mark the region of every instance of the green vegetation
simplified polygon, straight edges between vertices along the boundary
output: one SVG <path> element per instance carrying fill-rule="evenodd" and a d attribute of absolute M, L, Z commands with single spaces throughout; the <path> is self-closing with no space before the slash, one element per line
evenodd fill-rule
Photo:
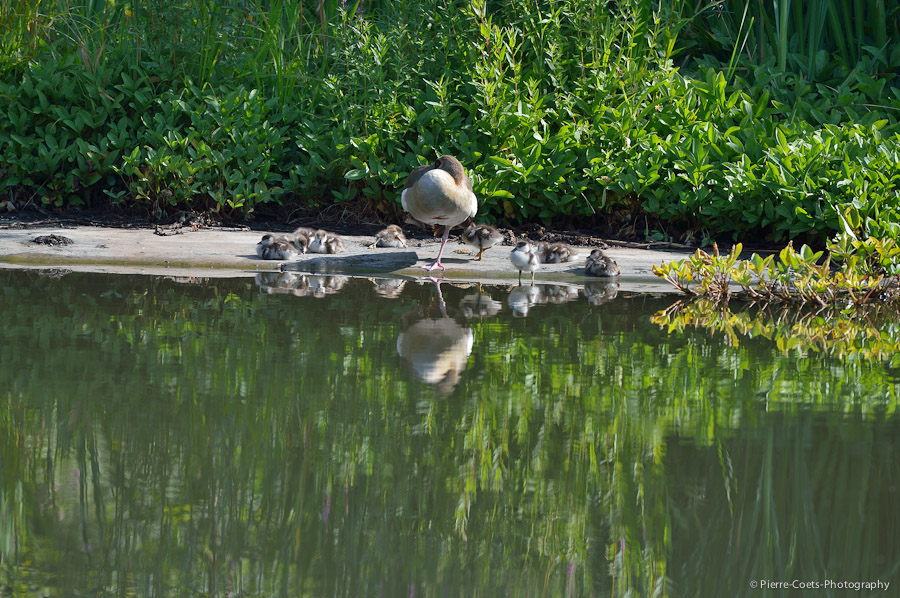
<path fill-rule="evenodd" d="M 842 358 L 890 361 L 893 367 L 900 367 L 900 337 L 898 331 L 900 292 L 900 245 L 893 239 L 859 239 L 851 231 L 837 235 L 827 246 L 828 256 L 822 261 L 824 251 L 814 251 L 804 244 L 798 251 L 790 243 L 778 253 L 762 257 L 755 253 L 747 259 L 739 259 L 743 247 L 737 243 L 726 256 L 721 254 L 715 243 L 711 254 L 699 249 L 689 258 L 667 262 L 652 268 L 655 273 L 692 299 L 677 302 L 654 314 L 652 321 L 671 332 L 680 332 L 693 327 L 724 333 L 731 343 L 738 344 L 740 338 L 766 338 L 783 350 L 813 350 Z"/>
<path fill-rule="evenodd" d="M 695 328 L 670 336 L 647 319 L 669 300 L 636 295 L 594 307 L 584 301 L 542 306 L 520 320 L 509 314 L 469 321 L 475 344 L 454 391 L 444 395 L 417 381 L 396 356 L 403 315 L 434 299 L 433 288 L 408 284 L 399 300 L 378 299 L 367 280 L 353 280 L 328 299 L 260 293 L 249 280 L 218 280 L 189 286 L 158 278 L 71 274 L 59 279 L 9 269 L 0 273 L 0 533 L 0 587 L 9 595 L 278 596 L 286 595 L 549 596 L 756 596 L 747 580 L 828 574 L 839 579 L 897 581 L 900 517 L 896 504 L 898 404 L 896 364 L 876 359 L 808 358 L 801 350 L 781 351 L 761 337 L 740 343 Z M 451 310 L 472 290 L 443 286 Z M 506 291 L 484 287 L 498 302 Z"/>
<path fill-rule="evenodd" d="M 842 234 L 828 244 L 829 256 L 820 264 L 824 251 L 815 252 L 804 244 L 798 252 L 791 242 L 777 254 L 771 254 L 764 258 L 755 253 L 745 260 L 739 259 L 743 246 L 737 243 L 727 255 L 721 255 L 715 243 L 711 255 L 699 249 L 689 258 L 667 262 L 653 267 L 653 272 L 686 294 L 709 298 L 713 303 L 726 302 L 733 296 L 732 285 L 740 285 L 742 298 L 763 302 L 783 302 L 823 306 L 897 303 L 900 299 L 900 246 L 893 238 L 886 241 L 872 238 L 861 240 L 852 235 Z M 839 270 L 831 267 L 832 256 L 841 263 Z"/>
<path fill-rule="evenodd" d="M 580 217 L 609 223 L 612 234 L 640 229 L 650 237 L 695 238 L 760 235 L 776 240 L 802 235 L 819 243 L 841 229 L 841 214 L 855 209 L 862 237 L 900 238 L 899 8 L 884 2 L 658 2 L 635 0 L 600 5 L 582 0 L 356 1 L 253 0 L 237 4 L 187 0 L 163 5 L 82 0 L 73 2 L 12 0 L 0 8 L 0 140 L 0 201 L 3 205 L 108 206 L 157 218 L 175 209 L 208 210 L 230 219 L 248 218 L 262 210 L 322 212 L 327 207 L 393 218 L 398 210 L 398 189 L 411 169 L 445 151 L 458 155 L 473 175 L 483 219 L 512 222 Z"/>

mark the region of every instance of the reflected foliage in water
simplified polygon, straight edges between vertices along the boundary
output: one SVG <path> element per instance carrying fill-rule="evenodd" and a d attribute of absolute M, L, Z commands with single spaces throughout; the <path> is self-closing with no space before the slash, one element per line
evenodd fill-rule
<path fill-rule="evenodd" d="M 808 359 L 781 351 L 765 338 L 730 344 L 726 335 L 688 329 L 669 335 L 649 320 L 669 299 L 617 294 L 615 287 L 443 287 L 444 313 L 431 283 L 272 274 L 244 280 L 193 281 L 73 274 L 54 279 L 31 272 L 3 271 L 0 275 L 0 403 L 0 583 L 4 593 L 123 595 L 456 595 L 750 595 L 749 579 L 798 576 L 896 580 L 899 553 L 897 386 L 890 366 L 875 360 Z"/>
<path fill-rule="evenodd" d="M 826 306 L 813 309 L 796 309 L 768 304 L 741 304 L 737 300 L 729 305 L 701 299 L 691 301 L 679 301 L 653 315 L 651 321 L 670 332 L 682 333 L 689 327 L 724 333 L 731 345 L 738 345 L 742 340 L 760 338 L 773 341 L 781 351 L 796 351 L 801 354 L 812 351 L 847 359 L 861 359 L 887 362 L 894 369 L 900 367 L 900 313 L 891 305 L 869 305 L 851 306 L 843 309 Z M 730 308 L 736 305 L 742 306 L 734 310 Z"/>

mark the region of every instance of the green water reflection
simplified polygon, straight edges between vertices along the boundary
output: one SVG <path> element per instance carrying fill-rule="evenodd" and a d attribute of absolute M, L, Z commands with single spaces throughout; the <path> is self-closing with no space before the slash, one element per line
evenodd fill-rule
<path fill-rule="evenodd" d="M 882 361 L 783 353 L 765 338 L 730 344 L 724 336 L 691 329 L 671 336 L 649 320 L 673 299 L 618 293 L 615 286 L 514 288 L 441 286 L 447 310 L 442 311 L 433 285 L 399 281 L 271 275 L 235 280 L 179 280 L 75 274 L 56 277 L 25 271 L 0 271 L 0 594 L 24 596 L 114 595 L 163 596 L 781 596 L 795 591 L 752 589 L 751 581 L 891 582 L 890 596 L 900 584 L 900 423 L 895 371 Z M 823 586 L 811 595 L 850 595 Z"/>

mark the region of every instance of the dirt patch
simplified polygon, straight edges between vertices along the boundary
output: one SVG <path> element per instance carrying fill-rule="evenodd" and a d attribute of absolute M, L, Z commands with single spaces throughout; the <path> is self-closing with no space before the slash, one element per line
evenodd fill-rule
<path fill-rule="evenodd" d="M 49 235 L 42 235 L 34 238 L 31 242 L 35 244 L 53 246 L 64 246 L 72 244 L 74 241 L 67 237 L 55 234 L 51 234 Z"/>

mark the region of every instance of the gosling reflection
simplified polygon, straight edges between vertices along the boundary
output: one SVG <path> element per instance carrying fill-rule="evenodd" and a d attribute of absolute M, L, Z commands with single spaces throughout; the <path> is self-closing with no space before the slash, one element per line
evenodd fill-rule
<path fill-rule="evenodd" d="M 322 298 L 328 295 L 338 293 L 346 284 L 349 279 L 349 276 L 339 275 L 309 275 L 307 278 L 311 295 L 317 298 Z"/>
<path fill-rule="evenodd" d="M 448 311 L 442 302 L 432 303 L 426 308 L 418 308 L 403 315 L 400 321 L 401 331 L 397 340 L 397 352 L 417 379 L 434 387 L 440 394 L 449 394 L 455 387 L 473 349 L 474 336 L 466 321 L 452 309 Z"/>
<path fill-rule="evenodd" d="M 508 305 L 514 317 L 523 318 L 527 316 L 530 309 L 535 305 L 544 301 L 541 285 L 535 286 L 516 286 L 511 289 L 507 301 Z"/>
<path fill-rule="evenodd" d="M 527 316 L 531 308 L 538 304 L 561 304 L 577 300 L 579 295 L 578 287 L 573 285 L 555 284 L 538 284 L 532 287 L 516 286 L 510 289 L 507 303 L 514 317 L 522 318 Z"/>
<path fill-rule="evenodd" d="M 178 284 L 193 285 L 204 285 L 210 282 L 210 277 L 182 276 L 165 276 L 164 279 Z"/>
<path fill-rule="evenodd" d="M 496 315 L 502 310 L 502 303 L 493 299 L 491 296 L 479 291 L 479 292 L 467 295 L 463 297 L 460 303 L 460 310 L 462 314 L 466 319 L 479 318 L 488 318 Z"/>
<path fill-rule="evenodd" d="M 349 280 L 349 276 L 337 275 L 311 275 L 288 271 L 283 272 L 260 273 L 256 275 L 255 281 L 261 292 L 268 294 L 289 294 L 300 297 L 309 296 L 320 298 L 339 292 Z"/>
<path fill-rule="evenodd" d="M 584 292 L 588 302 L 592 305 L 598 306 L 616 299 L 619 286 L 618 282 L 612 281 L 591 281 L 584 284 Z"/>
<path fill-rule="evenodd" d="M 393 278 L 382 278 L 384 279 L 368 278 L 373 283 L 375 292 L 377 295 L 390 299 L 394 299 L 400 297 L 407 282 L 405 279 Z"/>
<path fill-rule="evenodd" d="M 37 271 L 39 276 L 54 279 L 58 279 L 63 277 L 73 272 L 73 270 L 66 268 L 42 268 Z M 173 277 L 166 277 L 169 278 L 175 278 Z"/>
<path fill-rule="evenodd" d="M 579 295 L 577 287 L 568 285 L 554 285 L 549 284 L 545 285 L 539 285 L 544 299 L 547 303 L 560 304 L 576 300 Z"/>
<path fill-rule="evenodd" d="M 255 277 L 255 283 L 262 293 L 269 294 L 298 294 L 299 290 L 301 297 L 305 292 L 306 287 L 304 276 L 298 273 L 285 271 L 287 272 L 278 272 L 258 273 Z"/>

